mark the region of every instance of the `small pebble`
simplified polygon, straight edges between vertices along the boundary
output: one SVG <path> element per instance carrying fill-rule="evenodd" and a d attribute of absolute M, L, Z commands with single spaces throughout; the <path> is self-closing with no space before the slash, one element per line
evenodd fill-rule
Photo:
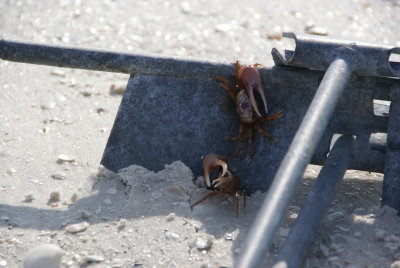
<path fill-rule="evenodd" d="M 197 249 L 200 250 L 207 250 L 211 248 L 213 241 L 211 237 L 203 236 L 198 236 L 192 243 L 192 247 Z"/>
<path fill-rule="evenodd" d="M 104 257 L 95 255 L 90 255 L 88 256 L 84 256 L 79 262 L 79 263 L 82 267 L 82 265 L 87 265 L 93 263 L 97 263 L 102 262 L 104 261 Z"/>
<path fill-rule="evenodd" d="M 125 91 L 126 87 L 125 85 L 118 85 L 112 84 L 109 89 L 109 93 L 112 95 L 123 95 Z"/>
<path fill-rule="evenodd" d="M 7 171 L 7 175 L 8 173 L 9 175 L 17 172 L 17 170 L 13 168 L 9 168 Z"/>
<path fill-rule="evenodd" d="M 75 162 L 75 158 L 67 155 L 62 154 L 58 156 L 57 159 L 57 163 L 61 163 L 66 162 L 70 163 Z"/>
<path fill-rule="evenodd" d="M 89 223 L 85 222 L 80 222 L 82 223 L 73 224 L 66 227 L 65 228 L 66 231 L 70 233 L 76 233 L 81 232 L 86 230 L 89 225 Z"/>
<path fill-rule="evenodd" d="M 120 219 L 117 224 L 118 231 L 119 230 L 121 230 L 125 228 L 127 223 L 128 222 L 124 219 Z"/>
<path fill-rule="evenodd" d="M 278 33 L 271 33 L 267 34 L 267 39 L 270 40 L 281 40 L 282 38 L 282 36 L 280 32 Z"/>
<path fill-rule="evenodd" d="M 227 31 L 231 30 L 231 26 L 228 24 L 218 24 L 215 26 L 215 30 L 218 32 L 229 32 Z"/>
<path fill-rule="evenodd" d="M 167 215 L 166 220 L 168 222 L 170 222 L 174 220 L 176 216 L 175 213 L 171 213 Z"/>
<path fill-rule="evenodd" d="M 26 268 L 57 268 L 61 267 L 61 259 L 64 253 L 62 249 L 55 245 L 51 244 L 47 244 L 45 245 L 39 246 L 30 251 L 27 256 L 23 260 L 23 267 Z"/>
<path fill-rule="evenodd" d="M 78 199 L 78 194 L 77 193 L 73 193 L 73 194 L 70 199 L 71 204 L 75 204 L 75 203 Z"/>
<path fill-rule="evenodd" d="M 329 34 L 327 30 L 324 28 L 316 26 L 309 26 L 311 27 L 306 27 L 305 32 L 306 30 L 306 33 L 314 35 L 327 36 Z"/>
<path fill-rule="evenodd" d="M 9 221 L 9 217 L 4 215 L 0 217 L 0 220 L 7 221 Z"/>
<path fill-rule="evenodd" d="M 54 76 L 58 76 L 65 77 L 66 74 L 65 71 L 56 69 L 53 70 L 49 73 Z"/>
<path fill-rule="evenodd" d="M 61 198 L 60 192 L 56 191 L 54 191 L 50 193 L 50 195 L 49 200 L 52 201 L 60 201 L 60 196 Z"/>
<path fill-rule="evenodd" d="M 171 232 L 166 232 L 165 234 L 165 238 L 168 240 L 179 240 L 179 238 L 180 238 L 178 234 Z"/>
<path fill-rule="evenodd" d="M 232 233 L 226 233 L 225 236 L 225 240 L 231 241 L 234 240 L 233 235 Z"/>
<path fill-rule="evenodd" d="M 65 174 L 60 172 L 61 173 L 56 173 L 51 175 L 52 178 L 56 180 L 63 180 L 67 177 L 66 176 Z"/>
<path fill-rule="evenodd" d="M 54 102 L 49 102 L 47 103 L 41 104 L 40 107 L 42 110 L 48 110 L 53 109 L 56 105 L 56 103 Z"/>
<path fill-rule="evenodd" d="M 6 267 L 7 265 L 7 261 L 5 260 L 0 260 L 0 267 Z"/>
<path fill-rule="evenodd" d="M 24 202 L 29 203 L 30 203 L 34 200 L 34 196 L 31 192 L 30 194 L 25 195 L 24 200 Z"/>

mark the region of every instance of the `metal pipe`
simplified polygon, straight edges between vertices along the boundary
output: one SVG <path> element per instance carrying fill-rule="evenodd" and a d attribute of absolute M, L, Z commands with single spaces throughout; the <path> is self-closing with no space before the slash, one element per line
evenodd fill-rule
<path fill-rule="evenodd" d="M 352 136 L 341 136 L 335 143 L 313 186 L 301 211 L 287 238 L 282 247 L 279 254 L 276 259 L 273 268 L 296 268 L 301 266 L 309 248 L 314 238 L 319 225 L 330 204 L 333 199 L 336 187 L 341 182 L 349 163 L 351 148 L 354 140 Z"/>
<path fill-rule="evenodd" d="M 387 133 L 387 143 L 385 165 L 385 169 L 383 185 L 382 200 L 382 205 L 387 205 L 396 209 L 400 209 L 400 138 L 400 86 L 392 88 L 392 99 L 390 107 L 389 116 L 388 128 Z"/>
<path fill-rule="evenodd" d="M 48 65 L 61 67 L 87 69 L 90 70 L 115 72 L 131 74 L 136 74 L 184 77 L 188 77 L 206 79 L 214 79 L 217 74 L 223 76 L 230 76 L 233 72 L 233 66 L 228 64 L 223 64 L 215 62 L 167 57 L 158 55 L 154 56 L 113 52 L 90 49 L 70 48 L 66 47 L 45 45 L 29 43 L 0 40 L 0 58 L 4 60 L 26 63 Z"/>
<path fill-rule="evenodd" d="M 352 73 L 354 67 L 351 58 L 347 59 L 337 58 L 331 64 L 326 72 L 313 100 L 285 156 L 256 218 L 252 225 L 239 257 L 234 267 L 239 268 L 258 267 L 262 266 L 268 252 L 268 248 L 292 197 L 295 189 L 302 177 L 302 175 L 324 133 L 338 101 Z"/>

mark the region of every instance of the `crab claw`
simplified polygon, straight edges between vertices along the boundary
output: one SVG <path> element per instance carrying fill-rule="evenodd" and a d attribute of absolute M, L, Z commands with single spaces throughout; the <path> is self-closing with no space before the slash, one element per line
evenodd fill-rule
<path fill-rule="evenodd" d="M 215 154 L 207 154 L 203 159 L 204 180 L 205 180 L 207 187 L 211 187 L 210 176 L 211 172 L 220 167 L 222 168 L 222 174 L 218 176 L 224 176 L 228 171 L 227 163 L 224 161 L 222 156 Z"/>
<path fill-rule="evenodd" d="M 258 71 L 255 66 L 243 66 L 243 67 L 239 69 L 238 75 L 244 86 L 246 90 L 246 92 L 249 97 L 251 104 L 258 116 L 262 117 L 261 116 L 256 103 L 253 90 L 256 89 L 260 95 L 262 99 L 265 110 L 265 111 L 268 115 L 268 111 L 266 99 L 263 88 L 262 88 L 260 75 Z"/>

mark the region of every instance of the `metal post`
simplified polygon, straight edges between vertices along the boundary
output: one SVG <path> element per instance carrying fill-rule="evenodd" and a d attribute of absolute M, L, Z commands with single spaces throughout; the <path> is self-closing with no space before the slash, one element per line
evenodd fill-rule
<path fill-rule="evenodd" d="M 288 151 L 283 160 L 257 216 L 250 230 L 239 257 L 234 267 L 238 268 L 259 267 L 263 264 L 267 254 L 268 248 L 292 197 L 295 189 L 302 177 L 303 173 L 322 137 L 335 108 L 338 100 L 342 93 L 352 73 L 354 67 L 353 62 L 349 59 L 337 58 L 331 64 L 326 72 L 313 100 L 293 140 Z"/>
<path fill-rule="evenodd" d="M 333 199 L 336 187 L 341 181 L 347 168 L 350 158 L 351 146 L 354 140 L 352 136 L 341 136 L 335 143 L 313 186 L 301 211 L 285 242 L 282 247 L 273 267 L 274 268 L 295 268 L 300 267 L 314 238 L 319 225 L 330 204 Z"/>
<path fill-rule="evenodd" d="M 391 98 L 392 100 L 390 106 L 388 127 L 387 134 L 387 145 L 386 150 L 385 169 L 383 185 L 382 201 L 382 205 L 389 205 L 389 206 L 399 210 L 400 208 L 400 86 L 392 88 Z"/>

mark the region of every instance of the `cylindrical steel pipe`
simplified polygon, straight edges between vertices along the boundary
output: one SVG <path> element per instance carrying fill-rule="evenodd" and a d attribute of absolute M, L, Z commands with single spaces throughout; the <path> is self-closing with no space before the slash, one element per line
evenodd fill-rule
<path fill-rule="evenodd" d="M 350 59 L 337 58 L 331 64 L 326 72 L 314 98 L 279 168 L 272 184 L 269 189 L 266 197 L 255 220 L 252 225 L 237 261 L 234 267 L 238 268 L 259 267 L 264 263 L 268 250 L 268 248 L 285 212 L 304 171 L 321 139 L 336 106 L 338 100 L 347 84 L 352 72 L 354 66 Z"/>
<path fill-rule="evenodd" d="M 354 140 L 352 136 L 341 136 L 335 143 L 313 186 L 299 215 L 280 251 L 273 268 L 297 268 L 301 266 L 309 248 L 314 238 L 319 225 L 330 204 L 333 199 L 336 187 L 341 182 L 349 163 L 352 144 Z"/>

